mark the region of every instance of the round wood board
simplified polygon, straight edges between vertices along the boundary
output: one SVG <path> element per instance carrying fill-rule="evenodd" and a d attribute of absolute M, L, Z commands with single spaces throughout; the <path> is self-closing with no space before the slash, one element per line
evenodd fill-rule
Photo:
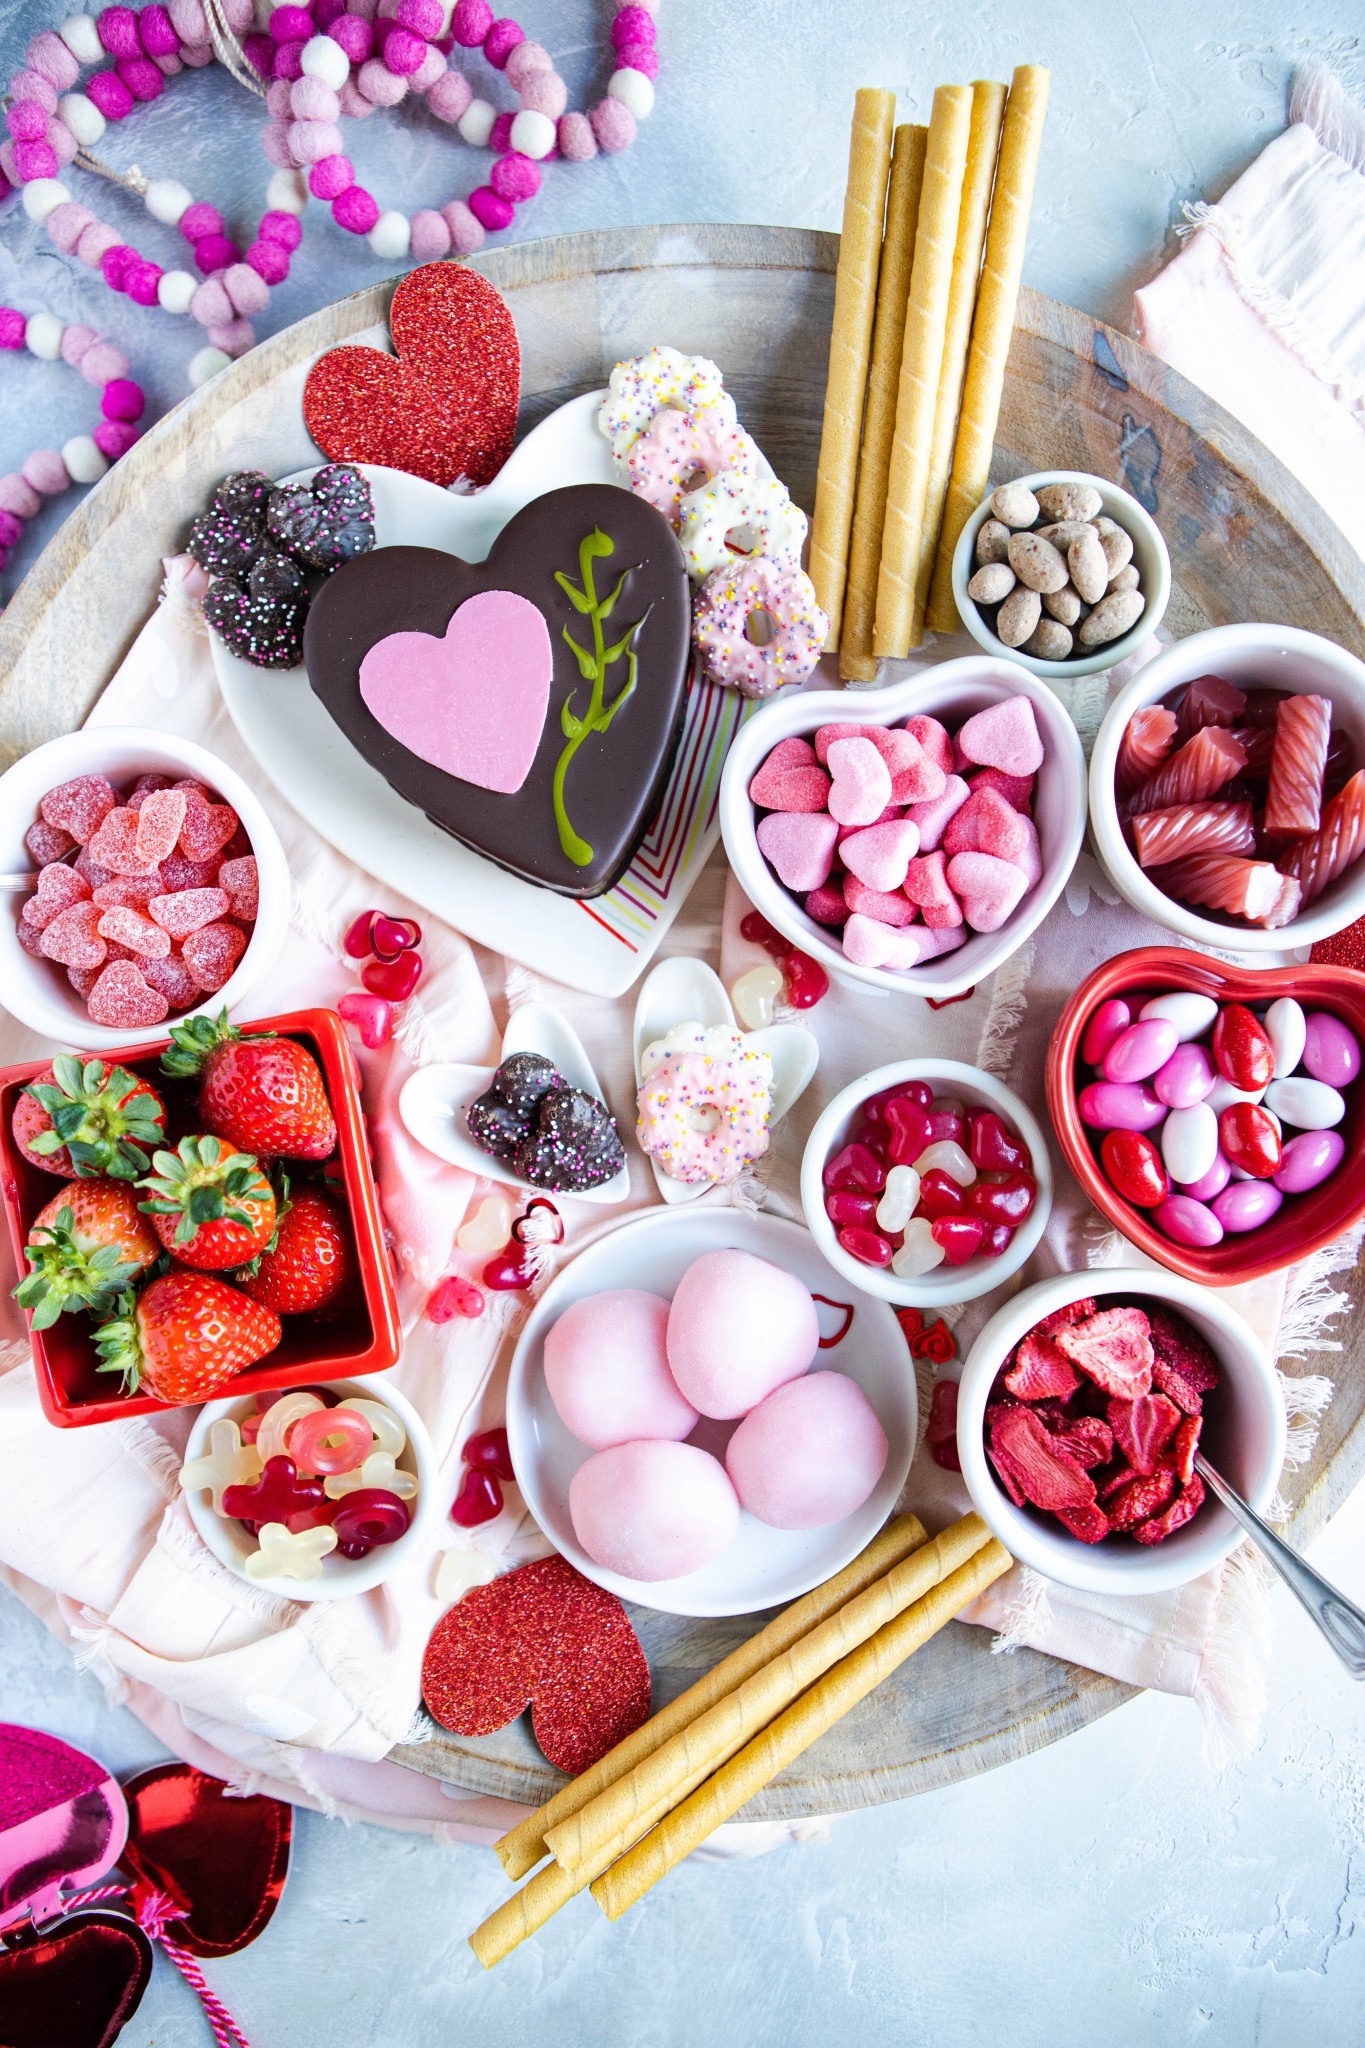
<path fill-rule="evenodd" d="M 1126 337 L 1038 294 L 1025 291 L 1009 360 L 997 444 L 999 476 L 1055 466 L 1087 470 L 1118 479 L 1158 517 L 1170 548 L 1176 585 L 1164 631 L 1176 637 L 1205 625 L 1262 617 L 1312 629 L 1365 656 L 1365 567 L 1324 513 L 1266 449 L 1201 392 Z M 571 396 L 601 384 L 614 361 L 661 341 L 720 361 L 744 418 L 800 504 L 812 504 L 838 238 L 811 232 L 757 227 L 667 226 L 607 231 L 498 249 L 473 264 L 509 297 L 523 350 L 523 429 Z M 155 603 L 161 556 L 176 551 L 211 486 L 228 470 L 252 466 L 276 475 L 316 460 L 299 409 L 304 375 L 317 354 L 340 341 L 386 342 L 390 282 L 335 304 L 263 344 L 157 424 L 82 503 L 40 558 L 0 622 L 0 765 L 81 722 Z M 1033 1652 L 992 1657 L 984 1630 L 949 1627 L 745 1809 L 748 1818 L 782 1817 L 875 1804 L 954 1781 L 1029 1752 L 1090 1722 L 1132 1696 L 1130 1687 Z M 1299 1542 L 1312 1538 L 1365 1468 L 1365 1373 L 1353 1344 L 1330 1367 L 1339 1384 L 1310 1463 L 1285 1478 Z M 440 1732 L 393 1752 L 399 1762 L 472 1790 L 539 1802 L 557 1783 L 521 1721 L 488 1740 L 468 1743 Z M 654 1667 L 656 1705 L 675 1695 L 757 1625 L 755 1621 L 689 1622 L 639 1609 L 633 1616 Z"/>

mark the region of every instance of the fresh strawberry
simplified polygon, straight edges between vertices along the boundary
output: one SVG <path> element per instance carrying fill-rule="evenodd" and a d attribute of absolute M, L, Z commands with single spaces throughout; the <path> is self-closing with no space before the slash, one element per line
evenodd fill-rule
<path fill-rule="evenodd" d="M 290 1190 L 281 1213 L 275 1242 L 239 1280 L 245 1292 L 280 1315 L 294 1315 L 319 1310 L 334 1301 L 347 1285 L 354 1269 L 353 1241 L 345 1205 L 315 1186 L 303 1185 Z"/>
<path fill-rule="evenodd" d="M 199 1114 L 206 1129 L 257 1155 L 316 1160 L 326 1159 L 336 1146 L 336 1126 L 321 1073 L 307 1050 L 290 1039 L 267 1034 L 243 1037 L 222 1012 L 216 1020 L 205 1016 L 192 1017 L 172 1030 L 172 1045 L 162 1057 L 163 1070 L 177 1078 L 200 1076 Z"/>
<path fill-rule="evenodd" d="M 205 1271 L 226 1270 L 253 1259 L 272 1243 L 276 1225 L 276 1197 L 253 1155 L 231 1151 L 216 1135 L 183 1137 L 176 1151 L 156 1151 L 153 1161 L 155 1171 L 138 1184 L 150 1191 L 150 1199 L 142 1204 L 160 1241 L 179 1262 Z"/>
<path fill-rule="evenodd" d="M 55 1195 L 38 1214 L 29 1232 L 25 1251 L 31 1270 L 14 1291 L 18 1304 L 30 1312 L 33 1330 L 47 1329 L 64 1313 L 87 1309 L 98 1315 L 109 1311 L 120 1292 L 157 1260 L 161 1252 L 155 1236 L 138 1207 L 135 1191 L 125 1180 L 85 1180 Z"/>
<path fill-rule="evenodd" d="M 119 1065 L 110 1069 L 102 1061 L 63 1054 L 24 1088 L 17 1101 L 12 1120 L 13 1136 L 23 1156 L 31 1163 L 63 1179 L 103 1176 L 132 1181 L 147 1170 L 150 1148 L 164 1139 L 166 1115 L 164 1102 L 148 1082 Z"/>
<path fill-rule="evenodd" d="M 208 1401 L 227 1381 L 277 1348 L 283 1335 L 278 1316 L 228 1284 L 199 1272 L 172 1271 L 153 1281 L 140 1297 L 123 1296 L 118 1314 L 95 1334 L 101 1358 L 100 1371 L 122 1373 L 127 1393 L 143 1388 L 170 1406 Z"/>

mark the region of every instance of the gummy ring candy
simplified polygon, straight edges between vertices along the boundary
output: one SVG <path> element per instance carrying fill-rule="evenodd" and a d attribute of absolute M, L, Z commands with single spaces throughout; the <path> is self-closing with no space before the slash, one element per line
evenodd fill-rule
<path fill-rule="evenodd" d="M 407 1440 L 406 1430 L 392 1410 L 379 1401 L 357 1398 L 346 1403 L 347 1410 L 369 1422 L 373 1432 L 375 1451 L 388 1454 L 396 1460 L 406 1446 Z"/>
<path fill-rule="evenodd" d="M 326 1476 L 331 1476 L 352 1471 L 361 1465 L 374 1446 L 375 1434 L 368 1420 L 345 1406 L 303 1416 L 290 1428 L 288 1440 L 289 1453 L 299 1470 Z"/>
<path fill-rule="evenodd" d="M 374 1488 L 358 1490 L 346 1496 L 337 1508 L 332 1522 L 341 1548 L 357 1543 L 372 1547 L 395 1542 L 407 1532 L 412 1517 L 405 1503 L 386 1490 Z"/>
<path fill-rule="evenodd" d="M 263 1463 L 273 1457 L 285 1454 L 288 1433 L 295 1422 L 316 1411 L 325 1411 L 325 1404 L 317 1394 L 298 1392 L 284 1395 L 274 1402 L 261 1419 L 256 1442 Z"/>

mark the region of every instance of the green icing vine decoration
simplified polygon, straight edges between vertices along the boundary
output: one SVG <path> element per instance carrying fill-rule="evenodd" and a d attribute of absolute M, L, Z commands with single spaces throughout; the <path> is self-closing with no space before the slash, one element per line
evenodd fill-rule
<path fill-rule="evenodd" d="M 630 570 L 623 571 L 608 597 L 597 598 L 593 564 L 614 554 L 614 542 L 598 528 L 579 543 L 580 586 L 559 570 L 554 577 L 580 615 L 590 619 L 593 642 L 591 652 L 579 644 L 566 626 L 562 635 L 576 657 L 583 680 L 591 687 L 587 709 L 581 716 L 573 710 L 573 695 L 566 699 L 559 714 L 566 743 L 558 759 L 553 780 L 553 804 L 560 842 L 567 859 L 582 868 L 593 862 L 593 849 L 575 830 L 568 816 L 564 793 L 567 774 L 576 752 L 590 733 L 606 733 L 617 713 L 636 689 L 638 662 L 635 642 L 649 611 L 610 646 L 606 645 L 603 626 L 609 620 Z M 604 700 L 608 670 L 624 657 L 628 662 L 627 678 L 610 705 Z"/>

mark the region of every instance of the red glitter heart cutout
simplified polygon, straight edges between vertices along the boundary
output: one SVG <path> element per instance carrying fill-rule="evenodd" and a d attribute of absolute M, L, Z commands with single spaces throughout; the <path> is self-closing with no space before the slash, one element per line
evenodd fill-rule
<path fill-rule="evenodd" d="M 1359 971 L 1365 969 L 1365 919 L 1361 919 L 1326 939 L 1315 942 L 1310 949 L 1310 961 L 1314 964 L 1326 964 L 1350 968 Z"/>
<path fill-rule="evenodd" d="M 650 1678 L 647 1660 L 619 1599 L 584 1578 L 560 1556 L 529 1564 L 467 1593 L 438 1623 L 428 1643 L 422 1670 L 423 1697 L 434 1718 L 457 1735 L 484 1736 L 503 1727 L 531 1705 L 534 1735 L 548 1761 L 572 1775 L 584 1771 L 649 1717 Z"/>
<path fill-rule="evenodd" d="M 413 269 L 396 287 L 390 309 L 390 330 L 396 357 L 370 347 L 346 346 L 327 351 L 309 371 L 303 395 L 304 424 L 329 460 L 368 463 L 400 469 L 444 487 L 463 480 L 481 487 L 492 480 L 511 452 L 519 405 L 519 344 L 511 314 L 498 292 L 475 272 L 449 261 Z"/>

